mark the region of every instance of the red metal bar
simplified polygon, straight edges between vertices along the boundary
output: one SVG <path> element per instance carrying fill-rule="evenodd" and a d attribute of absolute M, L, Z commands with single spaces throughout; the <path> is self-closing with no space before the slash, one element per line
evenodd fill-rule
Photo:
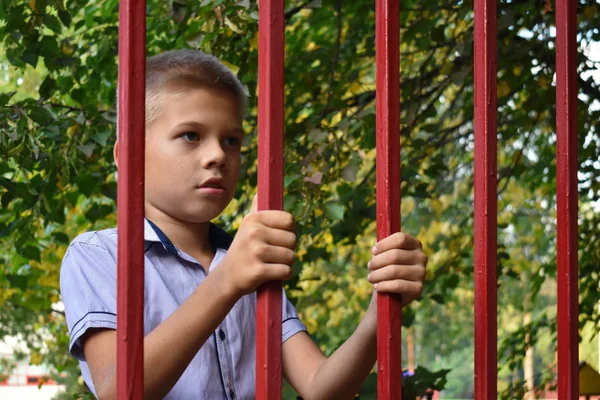
<path fill-rule="evenodd" d="M 283 210 L 283 143 L 284 119 L 284 0 L 261 0 L 259 10 L 259 60 L 258 133 L 259 137 L 258 150 L 258 210 L 270 209 Z M 264 284 L 257 292 L 256 331 L 256 398 L 262 400 L 267 399 L 272 400 L 281 399 L 282 383 L 282 362 L 281 355 L 282 333 L 282 286 L 280 280 Z"/>
<path fill-rule="evenodd" d="M 496 42 L 496 0 L 475 0 L 474 37 L 475 68 L 474 72 L 475 152 L 474 188 L 475 214 L 474 228 L 475 308 L 474 312 L 475 336 L 475 400 L 497 399 L 497 219 L 497 154 L 496 123 L 497 117 L 496 84 L 497 59 Z"/>
<path fill-rule="evenodd" d="M 118 104 L 119 170 L 117 207 L 118 211 L 118 234 L 117 325 L 117 399 L 143 399 L 143 355 L 144 257 L 143 235 L 144 223 L 144 163 L 145 125 L 145 0 L 121 0 L 119 6 L 119 49 Z"/>
<path fill-rule="evenodd" d="M 376 79 L 376 146 L 377 158 L 376 162 L 377 218 L 377 237 L 378 241 L 400 230 L 400 164 L 399 101 L 399 0 L 376 0 L 376 60 L 377 64 Z M 401 300 L 399 296 L 377 293 L 378 317 L 377 339 L 378 373 L 378 400 L 401 399 L 402 366 L 401 361 Z"/>
<path fill-rule="evenodd" d="M 577 221 L 578 201 L 577 176 L 577 75 L 576 52 L 577 40 L 576 0 L 556 0 L 556 89 L 557 161 L 556 165 L 557 173 L 557 312 L 558 325 L 557 330 L 558 354 L 558 398 L 568 400 L 578 399 L 579 394 L 578 341 L 578 245 L 577 241 L 578 229 Z"/>

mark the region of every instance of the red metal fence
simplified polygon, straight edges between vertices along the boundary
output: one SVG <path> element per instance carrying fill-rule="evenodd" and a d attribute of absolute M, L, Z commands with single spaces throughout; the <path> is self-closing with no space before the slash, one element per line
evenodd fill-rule
<path fill-rule="evenodd" d="M 496 266 L 497 244 L 497 181 L 496 160 L 497 156 L 496 135 L 496 54 L 496 0 L 475 0 L 474 31 L 474 131 L 475 135 L 474 202 L 474 278 L 475 300 L 474 310 L 475 356 L 474 362 L 475 380 L 475 399 L 492 399 L 496 397 L 497 389 L 497 279 Z"/>
<path fill-rule="evenodd" d="M 139 151 L 144 145 L 145 23 L 145 0 L 121 0 L 120 5 L 119 74 L 119 149 L 118 216 L 119 233 L 118 287 L 118 399 L 143 399 L 143 188 L 144 152 Z M 497 191 L 496 156 L 496 2 L 492 0 L 475 0 L 474 64 L 475 121 L 475 399 L 480 400 L 494 399 L 497 395 L 497 336 L 496 211 Z M 572 400 L 578 398 L 578 318 L 577 223 L 576 2 L 572 0 L 556 0 L 557 176 L 558 234 L 557 238 L 558 328 L 558 398 Z M 377 235 L 379 240 L 400 230 L 399 69 L 399 0 L 376 0 L 377 104 Z M 284 45 L 284 0 L 261 0 L 259 18 L 259 209 L 283 209 Z M 259 289 L 257 309 L 256 397 L 260 399 L 281 399 L 281 282 L 272 282 Z M 378 294 L 378 399 L 401 399 L 401 319 L 400 298 Z"/>
<path fill-rule="evenodd" d="M 119 77 L 118 108 L 119 171 L 117 205 L 119 235 L 118 240 L 117 319 L 117 399 L 143 399 L 143 360 L 144 356 L 143 341 L 144 275 L 144 244 L 143 240 L 144 212 L 144 155 L 145 137 L 145 4 L 145 0 L 122 0 L 119 4 Z"/>
<path fill-rule="evenodd" d="M 261 0 L 259 14 L 259 56 L 258 107 L 260 111 L 258 117 L 258 163 L 258 210 L 270 209 L 283 210 L 283 151 L 284 117 L 284 1 L 278 0 Z M 282 382 L 281 377 L 282 360 L 281 355 L 282 319 L 282 282 L 271 282 L 258 289 L 257 297 L 256 326 L 256 389 L 257 397 L 263 399 L 281 399 Z"/>
<path fill-rule="evenodd" d="M 376 169 L 376 189 L 377 239 L 380 240 L 400 230 L 400 166 L 399 101 L 399 0 L 376 0 L 376 123 L 376 150 L 377 154 Z M 400 400 L 402 371 L 401 364 L 401 301 L 399 297 L 387 294 L 377 293 L 378 322 L 377 333 L 378 381 L 377 390 L 379 399 L 395 399 Z"/>
<path fill-rule="evenodd" d="M 576 40 L 577 20 L 576 13 L 577 2 L 573 0 L 556 0 L 556 119 L 557 142 L 556 146 L 557 228 L 557 312 L 558 324 L 557 331 L 558 353 L 558 399 L 575 399 L 579 397 L 578 334 L 578 249 L 577 240 L 578 230 L 577 219 L 578 201 L 577 178 L 577 85 Z"/>

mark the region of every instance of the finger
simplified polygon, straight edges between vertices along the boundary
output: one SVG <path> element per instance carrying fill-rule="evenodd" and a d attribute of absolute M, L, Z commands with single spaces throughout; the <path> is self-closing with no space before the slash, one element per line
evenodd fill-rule
<path fill-rule="evenodd" d="M 427 256 L 420 250 L 392 249 L 376 255 L 369 261 L 368 266 L 369 270 L 375 270 L 386 266 L 395 264 L 408 265 L 419 264 L 425 266 L 427 262 Z"/>
<path fill-rule="evenodd" d="M 274 246 L 278 246 L 290 249 L 295 250 L 297 245 L 297 237 L 296 233 L 285 230 L 265 227 L 265 234 L 264 241 L 268 244 Z"/>
<path fill-rule="evenodd" d="M 391 293 L 398 294 L 402 296 L 402 303 L 405 305 L 417 298 L 421 295 L 423 288 L 422 282 L 414 282 L 402 280 L 395 280 L 393 281 L 387 281 L 378 283 L 374 285 L 377 292 L 384 293 Z"/>
<path fill-rule="evenodd" d="M 295 251 L 291 249 L 283 247 L 267 245 L 265 244 L 256 250 L 258 254 L 258 258 L 264 263 L 268 263 L 283 264 L 290 266 L 294 263 L 295 259 Z"/>
<path fill-rule="evenodd" d="M 284 264 L 273 263 L 269 263 L 264 265 L 264 275 L 267 279 L 265 280 L 286 280 L 291 278 L 293 274 L 292 268 L 288 265 Z"/>
<path fill-rule="evenodd" d="M 380 254 L 391 249 L 404 249 L 406 250 L 421 249 L 422 245 L 420 241 L 408 234 L 401 232 L 397 232 L 381 240 L 374 246 L 373 250 L 373 254 Z"/>
<path fill-rule="evenodd" d="M 251 213 L 259 211 L 258 210 L 258 192 L 254 197 L 252 201 L 251 209 L 250 211 Z"/>
<path fill-rule="evenodd" d="M 387 265 L 389 266 L 370 272 L 367 278 L 369 282 L 374 283 L 397 280 L 415 281 L 422 281 L 425 277 L 425 268 L 419 265 Z"/>
<path fill-rule="evenodd" d="M 271 228 L 286 230 L 296 232 L 296 225 L 293 216 L 289 213 L 284 211 L 274 210 L 263 210 L 258 213 L 261 221 L 263 224 Z"/>

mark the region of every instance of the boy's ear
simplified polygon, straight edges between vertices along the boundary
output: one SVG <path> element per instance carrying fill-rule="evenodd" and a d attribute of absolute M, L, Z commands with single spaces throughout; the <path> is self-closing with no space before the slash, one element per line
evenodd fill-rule
<path fill-rule="evenodd" d="M 118 170 L 118 155 L 119 151 L 118 146 L 118 139 L 113 148 L 113 155 L 115 164 Z"/>

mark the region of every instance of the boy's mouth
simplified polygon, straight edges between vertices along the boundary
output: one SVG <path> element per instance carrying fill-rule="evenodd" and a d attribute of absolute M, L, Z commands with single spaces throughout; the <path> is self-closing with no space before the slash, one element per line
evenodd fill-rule
<path fill-rule="evenodd" d="M 220 178 L 209 178 L 197 187 L 202 193 L 209 195 L 222 196 L 226 194 L 226 192 L 223 184 L 223 180 Z"/>

